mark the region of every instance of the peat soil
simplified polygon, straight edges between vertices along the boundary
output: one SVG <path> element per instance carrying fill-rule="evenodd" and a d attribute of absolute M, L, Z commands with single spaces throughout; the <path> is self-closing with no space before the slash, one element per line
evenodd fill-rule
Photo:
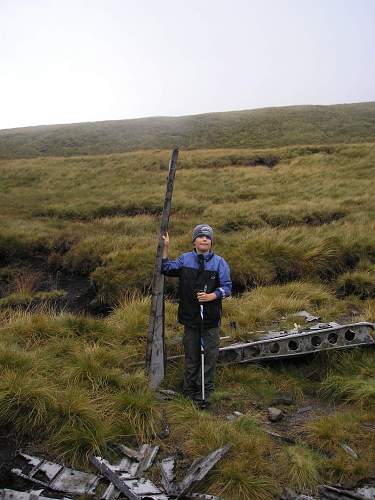
<path fill-rule="evenodd" d="M 75 314 L 89 314 L 98 317 L 106 316 L 111 310 L 111 308 L 97 301 L 95 292 L 87 276 L 65 273 L 58 271 L 52 271 L 48 269 L 44 260 L 36 259 L 32 263 L 30 261 L 27 266 L 21 264 L 16 267 L 18 274 L 30 274 L 37 275 L 37 281 L 32 292 L 47 292 L 55 290 L 62 290 L 66 292 L 66 296 L 49 302 L 48 304 L 56 311 L 63 311 Z M 0 298 L 5 297 L 12 293 L 17 293 L 17 287 L 14 279 L 10 282 L 0 279 Z M 29 304 L 15 307 L 29 310 L 40 304 L 31 302 Z"/>

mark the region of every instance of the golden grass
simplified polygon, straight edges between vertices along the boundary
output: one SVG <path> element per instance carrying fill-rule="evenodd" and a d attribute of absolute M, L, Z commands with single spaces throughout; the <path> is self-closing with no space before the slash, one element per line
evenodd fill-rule
<path fill-rule="evenodd" d="M 169 452 L 180 448 L 189 462 L 230 441 L 234 445 L 229 454 L 216 467 L 205 483 L 206 490 L 229 499 L 275 499 L 288 484 L 301 492 L 313 491 L 319 481 L 343 481 L 365 477 L 375 462 L 373 441 L 374 359 L 373 351 L 316 356 L 301 366 L 220 366 L 217 375 L 217 390 L 210 412 L 201 412 L 183 398 L 161 404 L 154 399 L 142 371 L 135 371 L 133 363 L 144 359 L 150 301 L 149 295 L 168 156 L 167 151 L 153 151 L 109 156 L 0 161 L 0 172 L 7 188 L 2 192 L 4 209 L 1 215 L 0 256 L 4 264 L 0 272 L 8 302 L 12 291 L 34 295 L 37 281 L 25 271 L 16 283 L 18 265 L 27 270 L 35 257 L 49 266 L 49 271 L 83 275 L 89 280 L 97 300 L 113 306 L 113 311 L 105 320 L 56 312 L 50 304 L 26 311 L 7 306 L 0 309 L 0 422 L 24 433 L 38 434 L 40 447 L 74 465 L 85 464 L 92 453 L 105 454 L 118 439 L 130 444 L 156 438 L 162 409 L 167 413 L 172 435 L 162 443 Z M 303 308 L 328 320 L 375 320 L 371 284 L 374 259 L 374 199 L 369 190 L 375 153 L 373 144 L 322 147 L 290 147 L 265 150 L 211 150 L 182 152 L 177 174 L 170 228 L 172 257 L 191 248 L 190 231 L 195 224 L 208 220 L 215 228 L 214 250 L 229 261 L 236 290 L 242 295 L 225 300 L 222 333 L 231 335 L 231 340 L 257 338 L 260 330 L 287 328 L 302 320 L 294 314 Z M 297 402 L 323 399 L 328 409 L 332 402 L 345 404 L 334 411 L 317 408 L 314 420 L 302 424 L 299 444 L 289 447 L 264 433 L 267 407 L 279 393 L 290 393 Z M 166 308 L 167 353 L 181 354 L 181 326 L 176 324 L 176 281 L 168 280 Z M 164 387 L 178 389 L 183 375 L 182 363 L 169 364 Z M 361 458 L 356 462 L 339 446 L 342 440 L 358 451 Z M 253 163 L 260 158 L 280 160 L 272 169 Z M 230 423 L 225 416 L 237 409 L 246 415 Z M 315 449 L 331 453 L 329 461 Z M 202 200 L 202 178 L 204 178 L 204 204 Z M 236 321 L 236 332 L 230 325 Z"/>

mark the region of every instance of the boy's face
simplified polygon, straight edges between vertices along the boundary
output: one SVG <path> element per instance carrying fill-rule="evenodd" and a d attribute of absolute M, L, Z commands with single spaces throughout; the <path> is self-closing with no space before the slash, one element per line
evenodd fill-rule
<path fill-rule="evenodd" d="M 204 253 L 210 250 L 212 245 L 212 243 L 211 239 L 206 236 L 199 236 L 195 239 L 194 244 L 194 246 L 197 252 L 200 253 Z"/>

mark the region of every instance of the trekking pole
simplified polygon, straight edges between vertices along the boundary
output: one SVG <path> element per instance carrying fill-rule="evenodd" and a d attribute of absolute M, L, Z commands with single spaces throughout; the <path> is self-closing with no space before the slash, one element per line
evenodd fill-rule
<path fill-rule="evenodd" d="M 205 352 L 203 335 L 204 323 L 204 305 L 200 303 L 200 309 L 201 323 L 200 334 L 201 356 L 201 387 L 202 403 L 202 407 L 205 407 L 206 402 L 205 401 Z M 207 285 L 206 284 L 203 291 L 206 293 L 207 289 Z"/>

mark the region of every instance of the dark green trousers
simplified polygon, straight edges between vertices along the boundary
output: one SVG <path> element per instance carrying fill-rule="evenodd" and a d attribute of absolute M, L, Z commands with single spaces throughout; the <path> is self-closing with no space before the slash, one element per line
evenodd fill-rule
<path fill-rule="evenodd" d="M 201 356 L 200 329 L 192 328 L 185 326 L 183 341 L 185 356 L 185 363 L 184 382 L 183 386 L 184 392 L 187 396 L 193 399 L 201 399 Z M 205 379 L 205 395 L 207 399 L 214 389 L 214 380 L 219 349 L 220 336 L 218 327 L 208 329 L 203 330 L 203 338 L 205 353 L 205 367 L 204 371 Z"/>

